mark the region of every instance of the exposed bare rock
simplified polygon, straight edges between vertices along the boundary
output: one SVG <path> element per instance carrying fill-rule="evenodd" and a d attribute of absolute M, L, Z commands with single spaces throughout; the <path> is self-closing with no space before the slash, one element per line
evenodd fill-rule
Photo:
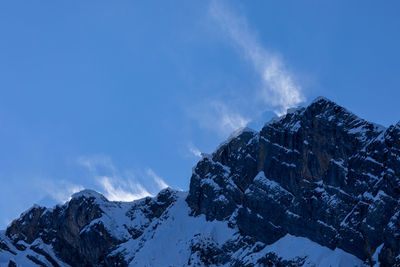
<path fill-rule="evenodd" d="M 204 154 L 193 170 L 188 193 L 165 189 L 156 196 L 129 202 L 111 202 L 95 191 L 85 190 L 73 195 L 71 200 L 52 209 L 34 206 L 12 222 L 5 232 L 0 232 L 0 264 L 11 266 L 237 266 L 361 266 L 378 264 L 382 266 L 400 266 L 400 122 L 387 128 L 365 121 L 330 100 L 318 98 L 307 107 L 290 110 L 286 115 L 268 123 L 258 132 L 246 128 L 238 130 L 211 155 Z"/>

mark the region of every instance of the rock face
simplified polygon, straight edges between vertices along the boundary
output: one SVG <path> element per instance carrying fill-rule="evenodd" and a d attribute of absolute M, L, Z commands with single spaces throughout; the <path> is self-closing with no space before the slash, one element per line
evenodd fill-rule
<path fill-rule="evenodd" d="M 5 235 L 12 245 L 8 245 L 4 239 L 0 248 L 16 256 L 19 251 L 28 251 L 32 261 L 39 265 L 46 266 L 62 266 L 66 263 L 72 266 L 124 266 L 128 263 L 117 254 L 109 255 L 114 248 L 130 239 L 137 239 L 152 220 L 159 218 L 164 211 L 175 201 L 175 192 L 170 189 L 162 190 L 154 199 L 149 197 L 132 203 L 116 202 L 110 202 L 102 195 L 94 191 L 86 190 L 73 195 L 71 200 L 64 205 L 49 209 L 38 206 L 34 206 L 24 213 L 7 228 Z M 52 254 L 58 255 L 53 258 Z"/>
<path fill-rule="evenodd" d="M 189 195 L 187 201 L 195 214 L 205 214 L 209 220 L 233 220 L 243 235 L 251 236 L 265 243 L 270 244 L 287 234 L 306 237 L 313 241 L 333 249 L 338 247 L 370 263 L 377 247 L 383 244 L 379 258 L 383 265 L 399 264 L 400 242 L 399 236 L 400 188 L 400 133 L 398 124 L 387 129 L 363 120 L 336 104 L 324 98 L 319 98 L 306 108 L 300 108 L 291 112 L 278 120 L 267 123 L 259 133 L 245 129 L 233 139 L 225 143 L 215 152 L 198 163 L 192 175 Z"/>
<path fill-rule="evenodd" d="M 379 264 L 383 266 L 400 265 L 400 122 L 387 128 L 362 120 L 342 107 L 324 98 L 319 98 L 307 107 L 289 111 L 287 115 L 266 124 L 260 132 L 245 128 L 236 132 L 211 155 L 204 155 L 193 170 L 188 193 L 165 189 L 153 198 L 146 198 L 129 203 L 109 201 L 96 192 L 87 190 L 73 195 L 71 201 L 51 209 L 35 206 L 23 214 L 8 227 L 4 234 L 0 232 L 0 263 L 48 266 L 204 266 L 213 265 L 236 266 L 357 266 Z"/>

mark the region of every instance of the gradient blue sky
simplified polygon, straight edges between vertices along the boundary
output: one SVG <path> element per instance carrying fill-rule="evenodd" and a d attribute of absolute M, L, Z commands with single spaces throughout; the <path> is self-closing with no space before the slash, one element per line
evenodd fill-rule
<path fill-rule="evenodd" d="M 399 1 L 245 1 L 0 1 L 0 229 L 34 203 L 50 205 L 67 200 L 70 194 L 83 188 L 91 188 L 101 192 L 111 199 L 129 200 L 154 193 L 167 184 L 175 188 L 188 189 L 191 169 L 199 158 L 199 151 L 209 153 L 236 128 L 245 125 L 258 129 L 275 114 L 282 114 L 287 107 L 305 105 L 320 95 L 326 96 L 366 119 L 387 126 L 400 120 L 400 34 Z"/>

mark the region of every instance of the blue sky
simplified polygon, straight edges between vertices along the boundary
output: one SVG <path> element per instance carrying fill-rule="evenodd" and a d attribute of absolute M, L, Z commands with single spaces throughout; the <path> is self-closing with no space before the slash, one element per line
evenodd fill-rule
<path fill-rule="evenodd" d="M 272 117 L 284 113 L 287 108 L 307 104 L 320 94 L 332 99 L 365 119 L 387 126 L 400 120 L 398 101 L 400 97 L 400 34 L 399 5 L 397 1 L 332 1 L 328 2 L 313 1 L 160 1 L 1 1 L 0 9 L 0 229 L 34 203 L 50 205 L 67 200 L 71 193 L 86 187 L 98 190 L 111 199 L 129 200 L 155 193 L 167 185 L 187 191 L 192 168 L 199 158 L 199 151 L 209 153 L 235 129 L 246 125 L 258 129 Z"/>

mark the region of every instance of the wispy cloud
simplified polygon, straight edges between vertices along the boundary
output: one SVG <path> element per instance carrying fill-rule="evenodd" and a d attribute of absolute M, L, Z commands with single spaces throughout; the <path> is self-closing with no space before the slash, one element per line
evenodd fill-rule
<path fill-rule="evenodd" d="M 113 163 L 110 157 L 103 155 L 93 155 L 95 156 L 81 157 L 77 160 L 79 164 L 87 168 L 94 177 L 99 185 L 101 186 L 102 193 L 106 196 L 107 199 L 114 201 L 131 201 L 148 196 L 152 196 L 162 189 L 168 187 L 167 183 L 151 169 L 149 167 L 144 171 L 138 171 L 136 174 L 131 171 L 120 171 Z"/>
<path fill-rule="evenodd" d="M 219 116 L 216 117 L 218 118 L 217 122 L 221 132 L 224 131 L 228 131 L 229 133 L 239 128 L 246 126 L 249 121 L 249 120 L 239 113 L 232 110 L 226 105 L 220 102 L 212 102 L 212 105 L 216 112 Z"/>
<path fill-rule="evenodd" d="M 84 189 L 84 187 L 80 185 L 73 184 L 66 182 L 61 182 L 61 187 L 59 186 L 55 187 L 50 191 L 47 192 L 56 200 L 62 203 L 65 202 L 70 199 L 71 195 L 80 191 Z"/>
<path fill-rule="evenodd" d="M 210 7 L 210 13 L 212 17 L 226 34 L 227 34 L 244 57 L 253 65 L 254 69 L 259 75 L 262 82 L 262 86 L 257 95 L 262 98 L 265 104 L 269 105 L 272 110 L 278 115 L 284 115 L 287 109 L 297 105 L 305 100 L 303 95 L 301 86 L 295 82 L 292 74 L 287 70 L 283 61 L 278 55 L 273 53 L 267 49 L 257 40 L 256 35 L 250 28 L 246 18 L 236 13 L 221 1 L 212 1 Z"/>
<path fill-rule="evenodd" d="M 221 98 L 211 96 L 207 99 L 203 99 L 196 104 L 190 106 L 189 116 L 197 121 L 202 128 L 216 132 L 219 136 L 226 137 L 231 133 L 239 128 L 246 126 L 251 122 L 256 125 L 262 124 L 258 120 L 262 119 L 264 114 L 272 112 L 279 116 L 284 115 L 289 108 L 294 107 L 305 101 L 301 86 L 296 82 L 295 75 L 289 71 L 282 58 L 279 54 L 275 53 L 264 47 L 257 37 L 257 33 L 251 29 L 246 17 L 236 12 L 229 6 L 227 1 L 219 1 L 215 0 L 210 3 L 209 12 L 210 18 L 213 26 L 217 26 L 235 48 L 241 56 L 249 62 L 259 79 L 256 83 L 260 84 L 255 88 L 248 90 L 229 88 L 234 94 Z"/>
<path fill-rule="evenodd" d="M 190 116 L 197 120 L 200 126 L 206 129 L 217 132 L 221 136 L 225 137 L 235 130 L 242 127 L 246 126 L 250 120 L 239 112 L 226 104 L 220 101 L 212 100 L 214 101 L 207 101 L 200 103 L 196 106 L 192 107 L 190 111 Z"/>
<path fill-rule="evenodd" d="M 82 156 L 77 159 L 79 165 L 86 167 L 89 171 L 94 173 L 103 172 L 108 172 L 113 174 L 117 171 L 110 157 L 105 155 L 99 154 L 100 155 Z"/>
<path fill-rule="evenodd" d="M 85 188 L 81 185 L 75 184 L 65 180 L 60 180 L 46 179 L 38 178 L 40 179 L 35 179 L 35 186 L 42 190 L 55 201 L 59 203 L 63 203 L 69 200 L 71 196 L 71 195 L 84 189 Z"/>
<path fill-rule="evenodd" d="M 190 153 L 191 154 L 196 157 L 201 158 L 202 156 L 202 154 L 200 150 L 192 144 L 190 142 L 188 145 L 188 149 Z"/>
<path fill-rule="evenodd" d="M 147 175 L 153 178 L 154 181 L 158 187 L 159 190 L 163 189 L 168 187 L 168 184 L 159 176 L 151 169 L 149 167 L 146 171 Z"/>

